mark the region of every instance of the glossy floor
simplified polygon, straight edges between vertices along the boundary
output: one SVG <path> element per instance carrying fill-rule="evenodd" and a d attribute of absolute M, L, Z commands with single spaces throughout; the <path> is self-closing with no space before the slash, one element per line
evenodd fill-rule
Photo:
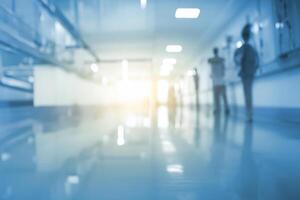
<path fill-rule="evenodd" d="M 274 200 L 281 199 L 300 200 L 300 126 L 294 125 L 256 122 L 252 125 L 233 118 L 215 117 L 207 113 L 198 112 L 188 109 L 169 112 L 166 107 L 161 107 L 154 112 L 119 112 L 105 111 L 98 115 L 86 115 L 80 119 L 73 117 L 72 111 L 54 121 L 34 119 L 29 116 L 1 124 L 0 147 L 1 154 L 0 167 L 0 199 L 29 200 L 63 200 L 67 199 L 86 200 L 119 200 L 165 200 L 256 199 L 269 199 Z M 34 108 L 28 108 L 27 113 L 33 112 Z"/>

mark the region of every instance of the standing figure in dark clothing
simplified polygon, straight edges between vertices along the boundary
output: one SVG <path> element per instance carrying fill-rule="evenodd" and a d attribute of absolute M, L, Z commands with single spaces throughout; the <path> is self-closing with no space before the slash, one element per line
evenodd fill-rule
<path fill-rule="evenodd" d="M 241 48 L 237 49 L 234 56 L 235 63 L 240 67 L 239 74 L 241 78 L 243 86 L 244 94 L 245 98 L 246 114 L 247 120 L 248 122 L 252 122 L 253 114 L 253 96 L 252 91 L 253 87 L 253 83 L 256 72 L 259 66 L 259 59 L 258 54 L 256 50 L 249 42 L 249 41 L 251 37 L 251 25 L 247 24 L 243 29 L 242 33 L 242 37 L 244 41 L 244 43 Z"/>
<path fill-rule="evenodd" d="M 196 105 L 197 109 L 198 109 L 200 105 L 199 100 L 199 83 L 200 79 L 199 74 L 197 68 L 194 68 L 194 74 L 193 76 L 195 89 L 196 97 Z"/>

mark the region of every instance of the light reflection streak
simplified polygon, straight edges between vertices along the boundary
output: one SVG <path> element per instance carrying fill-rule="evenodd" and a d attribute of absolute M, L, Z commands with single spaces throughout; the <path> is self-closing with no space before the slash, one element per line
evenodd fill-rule
<path fill-rule="evenodd" d="M 176 148 L 175 148 L 174 144 L 167 140 L 163 141 L 162 142 L 162 149 L 165 154 L 171 154 L 176 152 Z"/>
<path fill-rule="evenodd" d="M 158 127 L 162 129 L 168 128 L 169 126 L 168 110 L 168 108 L 166 107 L 161 107 L 159 108 L 158 109 Z"/>
<path fill-rule="evenodd" d="M 1 161 L 5 162 L 9 160 L 10 160 L 11 156 L 9 153 L 2 153 L 1 156 Z"/>
<path fill-rule="evenodd" d="M 168 165 L 166 170 L 167 170 L 168 173 L 173 174 L 183 174 L 184 170 L 183 166 L 179 164 L 175 164 L 171 165 Z"/>
<path fill-rule="evenodd" d="M 125 135 L 124 133 L 125 131 L 123 126 L 119 126 L 118 128 L 117 139 L 117 145 L 119 146 L 123 146 L 125 143 Z"/>

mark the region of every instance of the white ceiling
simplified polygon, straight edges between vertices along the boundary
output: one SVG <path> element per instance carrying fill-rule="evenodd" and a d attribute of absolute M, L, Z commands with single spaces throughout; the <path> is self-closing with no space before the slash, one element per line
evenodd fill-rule
<path fill-rule="evenodd" d="M 177 58 L 178 62 L 174 69 L 179 73 L 193 66 L 191 66 L 199 56 L 228 24 L 232 19 L 244 6 L 247 0 L 148 0 L 147 8 L 144 11 L 140 6 L 140 0 L 79 0 L 79 17 L 78 26 L 84 38 L 99 55 L 101 59 L 117 60 L 124 59 L 145 59 L 146 62 L 130 63 L 142 71 L 153 67 L 158 70 L 164 57 L 173 57 Z M 201 13 L 199 19 L 175 19 L 175 10 L 179 7 L 196 7 L 201 9 Z M 183 46 L 183 52 L 176 54 L 165 53 L 165 47 L 169 44 L 179 44 Z M 117 66 L 115 63 L 111 66 L 109 62 L 101 64 L 103 68 L 107 68 L 106 72 Z"/>

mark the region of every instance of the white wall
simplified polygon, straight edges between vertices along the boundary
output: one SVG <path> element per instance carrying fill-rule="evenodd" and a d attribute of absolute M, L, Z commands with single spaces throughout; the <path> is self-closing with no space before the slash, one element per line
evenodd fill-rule
<path fill-rule="evenodd" d="M 51 67 L 37 67 L 34 71 L 35 82 L 34 91 L 34 106 L 59 106 L 82 105 L 102 105 L 111 104 L 115 103 L 116 99 L 114 96 L 116 93 L 112 87 L 106 86 L 102 86 L 93 82 L 86 80 L 80 78 L 74 74 L 65 71 L 59 68 Z"/>
<path fill-rule="evenodd" d="M 254 86 L 254 104 L 256 107 L 275 108 L 300 108 L 300 91 L 297 86 L 300 81 L 300 69 L 294 69 L 296 70 L 287 71 L 279 74 L 273 75 L 256 80 Z M 230 102 L 240 106 L 244 106 L 244 99 L 241 84 L 236 84 L 234 88 L 228 88 L 228 93 L 230 98 Z M 235 93 L 236 99 L 235 101 L 230 93 Z"/>

